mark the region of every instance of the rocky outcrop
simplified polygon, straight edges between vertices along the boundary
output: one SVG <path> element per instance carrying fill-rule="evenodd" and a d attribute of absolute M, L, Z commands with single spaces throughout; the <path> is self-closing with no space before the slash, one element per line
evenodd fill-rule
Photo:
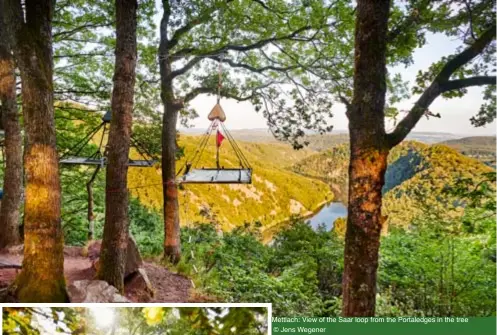
<path fill-rule="evenodd" d="M 71 303 L 125 303 L 130 301 L 123 296 L 119 294 L 118 290 L 104 281 L 98 280 L 83 280 L 74 282 L 66 289 Z"/>
<path fill-rule="evenodd" d="M 154 289 L 150 281 L 144 268 L 139 268 L 138 271 L 131 275 L 129 277 L 126 282 L 126 292 L 130 295 L 136 297 L 138 301 L 144 302 L 148 302 L 152 300 L 155 294 Z"/>
<path fill-rule="evenodd" d="M 125 278 L 132 274 L 137 272 L 140 267 L 142 267 L 143 263 L 137 244 L 133 237 L 129 236 L 128 242 L 126 262 L 125 269 Z M 88 258 L 92 261 L 94 268 L 98 271 L 100 251 L 102 243 L 101 239 L 90 242 L 87 248 L 88 250 Z"/>

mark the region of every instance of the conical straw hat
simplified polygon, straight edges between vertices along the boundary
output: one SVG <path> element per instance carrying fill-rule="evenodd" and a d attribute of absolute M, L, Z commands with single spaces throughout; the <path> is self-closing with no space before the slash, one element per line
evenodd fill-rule
<path fill-rule="evenodd" d="M 216 119 L 221 120 L 219 121 L 223 122 L 226 120 L 226 116 L 222 108 L 218 102 L 213 108 L 210 113 L 209 112 L 208 118 L 210 121 L 214 121 Z"/>

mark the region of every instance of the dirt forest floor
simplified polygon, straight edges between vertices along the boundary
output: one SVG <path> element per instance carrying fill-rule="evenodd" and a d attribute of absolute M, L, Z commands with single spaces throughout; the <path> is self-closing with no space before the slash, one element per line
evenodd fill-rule
<path fill-rule="evenodd" d="M 191 281 L 187 278 L 181 275 L 175 274 L 163 267 L 149 262 L 144 262 L 144 268 L 154 289 L 155 293 L 153 299 L 146 302 L 192 302 L 197 299 L 190 298 Z M 64 269 L 67 286 L 76 280 L 94 279 L 96 272 L 92 264 L 91 260 L 87 257 L 80 256 L 77 249 L 73 247 L 66 247 L 64 253 Z M 12 283 L 20 269 L 10 269 L 0 269 L 0 289 L 4 289 Z M 2 251 L 0 254 L 0 263 L 5 264 L 10 264 L 21 265 L 22 261 L 22 255 L 17 252 L 15 253 Z M 130 283 L 125 283 L 125 295 L 131 302 L 143 302 L 140 298 L 140 292 L 136 292 Z"/>

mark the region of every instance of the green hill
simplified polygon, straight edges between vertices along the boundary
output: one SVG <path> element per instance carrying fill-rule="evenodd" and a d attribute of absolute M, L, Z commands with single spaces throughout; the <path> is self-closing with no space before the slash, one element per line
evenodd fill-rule
<path fill-rule="evenodd" d="M 406 226 L 415 218 L 430 209 L 434 212 L 438 209 L 443 213 L 445 207 L 456 205 L 458 200 L 445 190 L 455 185 L 458 180 L 472 178 L 477 182 L 482 174 L 494 170 L 477 160 L 463 155 L 455 150 L 444 145 L 428 145 L 408 140 L 392 150 L 389 156 L 389 166 L 387 170 L 384 190 L 384 212 L 388 217 L 388 224 Z M 313 177 L 328 183 L 335 189 L 342 191 L 339 198 L 343 201 L 346 197 L 346 193 L 349 153 L 348 146 L 344 144 L 335 147 L 325 152 L 310 156 L 295 164 L 292 168 L 295 172 L 309 177 Z"/>
<path fill-rule="evenodd" d="M 347 180 L 349 155 L 348 144 L 341 144 L 335 146 L 330 149 L 308 157 L 296 163 L 292 166 L 292 170 L 297 173 L 308 177 L 318 179 L 330 185 L 337 199 L 343 202 L 346 202 L 347 196 Z"/>
<path fill-rule="evenodd" d="M 265 227 L 285 220 L 293 214 L 308 214 L 324 202 L 332 200 L 333 195 L 326 183 L 294 173 L 288 167 L 313 153 L 306 150 L 295 151 L 289 145 L 277 143 L 264 144 L 238 142 L 239 146 L 253 167 L 253 181 L 251 185 L 189 184 L 180 189 L 179 196 L 181 221 L 183 225 L 189 225 L 198 221 L 214 220 L 220 223 L 225 231 L 248 222 L 258 221 Z M 158 210 L 162 209 L 162 193 L 160 168 L 129 169 L 129 187 L 132 193 L 144 205 Z M 233 150 L 225 140 L 221 148 L 221 165 L 228 167 L 234 167 L 239 165 Z M 200 167 L 215 166 L 215 149 L 214 138 L 211 138 L 199 162 Z M 197 147 L 199 137 L 189 136 L 181 136 L 179 145 L 183 147 L 187 158 Z M 185 157 L 177 162 L 178 169 L 185 163 Z"/>

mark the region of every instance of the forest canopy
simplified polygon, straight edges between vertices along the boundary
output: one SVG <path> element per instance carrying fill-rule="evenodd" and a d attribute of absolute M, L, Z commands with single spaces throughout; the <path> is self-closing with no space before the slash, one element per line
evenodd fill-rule
<path fill-rule="evenodd" d="M 164 334 L 177 335 L 209 335 L 213 334 L 226 335 L 232 334 L 249 335 L 267 335 L 268 321 L 267 309 L 263 307 L 181 307 L 177 308 L 157 307 L 106 307 L 96 306 L 92 307 L 7 307 L 3 309 L 3 335 L 21 334 L 26 335 L 53 335 L 58 334 L 75 335 L 79 334 L 106 335 L 160 335 Z"/>

